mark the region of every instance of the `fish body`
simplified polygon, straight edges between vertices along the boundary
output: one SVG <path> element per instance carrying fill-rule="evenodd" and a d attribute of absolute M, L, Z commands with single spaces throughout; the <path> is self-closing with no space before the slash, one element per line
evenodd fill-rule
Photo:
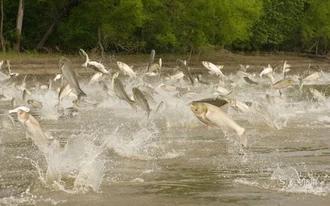
<path fill-rule="evenodd" d="M 192 111 L 196 116 L 200 120 L 204 123 L 210 126 L 215 126 L 221 128 L 228 127 L 234 130 L 240 138 L 240 143 L 245 146 L 247 145 L 247 141 L 246 137 L 242 137 L 245 131 L 245 129 L 239 125 L 233 120 L 224 112 L 218 107 L 208 103 L 200 102 L 193 102 L 191 105 L 191 109 Z"/>
<path fill-rule="evenodd" d="M 162 67 L 162 60 L 163 59 L 159 58 L 159 67 L 160 71 Z"/>
<path fill-rule="evenodd" d="M 119 78 L 114 78 L 113 81 L 113 89 L 115 93 L 118 98 L 125 101 L 134 108 L 135 108 L 134 104 L 135 102 L 130 98 L 126 92 L 122 83 Z"/>
<path fill-rule="evenodd" d="M 111 73 L 107 70 L 106 70 L 104 65 L 103 64 L 96 61 L 91 61 L 89 58 L 88 54 L 82 49 L 80 49 L 79 52 L 86 58 L 84 63 L 81 65 L 86 68 L 91 68 L 97 72 L 99 72 L 103 74 L 108 74 Z"/>
<path fill-rule="evenodd" d="M 53 81 L 55 82 L 60 79 L 62 78 L 62 74 L 58 74 L 54 77 Z"/>
<path fill-rule="evenodd" d="M 143 110 L 147 112 L 148 117 L 149 117 L 151 110 L 148 102 L 145 96 L 139 89 L 135 87 L 135 88 L 132 89 L 134 100 L 136 102 L 137 106 L 138 106 Z"/>
<path fill-rule="evenodd" d="M 103 74 L 109 74 L 110 72 L 104 68 L 106 67 L 101 63 L 94 61 L 90 61 L 87 63 L 87 67 L 89 67 L 93 69 L 97 72 L 99 72 Z"/>
<path fill-rule="evenodd" d="M 221 68 L 222 70 L 223 66 L 217 66 L 214 64 L 210 62 L 206 61 L 202 61 L 203 66 L 209 70 L 211 74 L 216 74 L 216 75 L 221 77 L 225 77 L 226 76 L 222 73 Z"/>
<path fill-rule="evenodd" d="M 284 61 L 282 73 L 283 77 L 284 80 L 286 76 L 286 73 L 290 71 L 290 69 L 288 69 L 292 66 L 289 64 L 287 64 L 287 61 Z"/>
<path fill-rule="evenodd" d="M 251 79 L 247 76 L 244 76 L 243 78 L 247 83 L 255 85 L 258 85 L 258 83 Z"/>
<path fill-rule="evenodd" d="M 72 89 L 69 84 L 65 84 L 67 85 L 62 86 L 59 91 L 58 98 L 59 103 L 61 102 L 64 97 L 71 95 L 76 98 L 77 98 L 77 97 L 74 93 Z"/>
<path fill-rule="evenodd" d="M 268 66 L 264 68 L 262 72 L 260 72 L 259 76 L 262 77 L 264 76 L 262 75 L 272 74 L 273 70 L 273 69 L 269 63 Z"/>
<path fill-rule="evenodd" d="M 38 121 L 29 113 L 30 109 L 24 106 L 21 106 L 9 111 L 9 113 L 17 113 L 18 120 L 26 127 L 26 129 L 34 143 L 43 153 L 47 153 L 48 151 L 48 147 L 50 138 L 44 133 Z"/>
<path fill-rule="evenodd" d="M 325 95 L 320 92 L 316 89 L 312 88 L 309 89 L 309 90 L 313 96 L 314 99 L 320 102 L 325 102 L 326 100 L 326 99 Z"/>
<path fill-rule="evenodd" d="M 89 84 L 89 85 L 94 83 L 100 81 L 103 75 L 104 74 L 100 72 L 96 72 L 91 78 L 88 84 Z"/>
<path fill-rule="evenodd" d="M 70 67 L 70 66 L 68 62 L 64 62 L 60 67 L 62 72 L 63 77 L 74 91 L 75 91 L 79 99 L 82 96 L 87 96 L 83 90 L 81 89 L 78 81 L 76 75 Z"/>
<path fill-rule="evenodd" d="M 150 55 L 149 61 L 147 69 L 148 73 L 149 71 L 149 70 L 151 66 L 154 62 L 155 54 L 156 53 L 154 49 L 152 49 Z"/>
<path fill-rule="evenodd" d="M 159 70 L 160 72 L 160 68 L 159 64 L 155 63 L 153 65 L 152 63 L 149 67 L 149 71 L 148 69 L 149 73 L 148 71 L 147 74 L 154 73 L 158 74 Z"/>
<path fill-rule="evenodd" d="M 218 86 L 216 90 L 220 95 L 225 96 L 229 95 L 232 91 L 228 91 L 227 89 L 220 86 Z"/>
<path fill-rule="evenodd" d="M 126 75 L 127 75 L 132 78 L 135 78 L 136 77 L 136 73 L 133 71 L 131 67 L 130 67 L 125 63 L 118 61 L 117 62 L 118 68 Z"/>
<path fill-rule="evenodd" d="M 309 75 L 303 79 L 303 82 L 310 81 L 314 81 L 319 79 L 320 77 L 320 73 L 319 72 L 315 72 Z"/>
<path fill-rule="evenodd" d="M 291 79 L 283 79 L 281 80 L 280 80 L 274 83 L 272 87 L 275 89 L 284 89 L 289 87 L 293 85 L 294 83 L 295 82 Z"/>
<path fill-rule="evenodd" d="M 230 103 L 231 106 L 235 109 L 241 112 L 246 112 L 250 111 L 249 106 L 245 103 L 238 100 L 231 100 Z"/>
<path fill-rule="evenodd" d="M 180 71 L 175 74 L 167 78 L 169 78 L 169 79 L 174 81 L 177 80 L 182 79 L 184 77 L 184 73 L 181 71 Z"/>

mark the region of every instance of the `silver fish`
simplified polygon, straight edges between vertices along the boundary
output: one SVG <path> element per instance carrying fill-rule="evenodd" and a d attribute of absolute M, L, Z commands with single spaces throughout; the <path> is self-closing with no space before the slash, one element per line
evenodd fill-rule
<path fill-rule="evenodd" d="M 243 135 L 245 131 L 245 129 L 239 125 L 233 120 L 224 112 L 218 107 L 208 103 L 198 102 L 193 102 L 191 105 L 191 109 L 192 111 L 198 119 L 204 123 L 209 126 L 213 126 L 221 128 L 226 127 L 228 127 L 234 130 L 240 138 L 240 141 L 241 145 L 246 146 L 247 144 L 247 138 Z"/>
<path fill-rule="evenodd" d="M 258 85 L 258 83 L 246 76 L 242 78 L 248 83 L 251 84 Z"/>
<path fill-rule="evenodd" d="M 65 59 L 62 58 L 60 61 L 60 68 L 62 72 L 63 77 L 74 91 L 75 91 L 79 99 L 82 96 L 87 96 L 83 90 L 81 89 L 78 81 L 76 75 L 71 68 L 71 66 L 69 60 Z"/>
<path fill-rule="evenodd" d="M 103 74 L 107 74 L 111 73 L 106 69 L 105 70 L 105 66 L 101 63 L 96 61 L 91 61 L 89 58 L 88 54 L 82 49 L 80 49 L 79 52 L 81 54 L 84 56 L 85 56 L 85 60 L 84 64 L 81 65 L 86 68 L 90 68 L 96 71 L 97 72 L 99 72 Z"/>
<path fill-rule="evenodd" d="M 118 98 L 125 101 L 131 106 L 134 108 L 135 108 L 134 101 L 130 99 L 130 98 L 126 92 L 122 83 L 118 77 L 114 78 L 113 79 L 113 89 L 115 93 Z"/>
<path fill-rule="evenodd" d="M 148 73 L 149 71 L 149 70 L 151 66 L 154 62 L 155 55 L 155 51 L 156 50 L 152 49 L 150 55 L 150 57 L 147 69 Z"/>
<path fill-rule="evenodd" d="M 35 145 L 44 153 L 48 153 L 48 147 L 50 138 L 44 133 L 38 121 L 29 113 L 30 109 L 24 106 L 21 106 L 9 111 L 9 113 L 17 113 L 18 120 L 26 127 L 27 131 L 30 135 Z"/>
<path fill-rule="evenodd" d="M 64 97 L 71 95 L 75 97 L 76 98 L 78 97 L 74 94 L 72 89 L 69 84 L 67 84 L 62 86 L 61 86 L 59 91 L 58 98 L 58 104 L 60 104 L 60 103 Z"/>
<path fill-rule="evenodd" d="M 283 79 L 278 81 L 272 85 L 274 89 L 284 89 L 289 87 L 293 85 L 294 84 L 294 80 L 290 79 Z"/>
<path fill-rule="evenodd" d="M 132 90 L 134 99 L 137 105 L 138 106 L 143 110 L 147 112 L 147 116 L 149 117 L 151 110 L 148 102 L 145 96 L 144 95 L 138 88 L 134 87 Z"/>
<path fill-rule="evenodd" d="M 190 81 L 193 86 L 194 84 L 194 80 L 192 76 L 190 68 L 187 64 L 187 61 L 185 60 L 178 59 L 177 62 L 180 69 L 185 75 L 186 76 L 187 76 Z"/>

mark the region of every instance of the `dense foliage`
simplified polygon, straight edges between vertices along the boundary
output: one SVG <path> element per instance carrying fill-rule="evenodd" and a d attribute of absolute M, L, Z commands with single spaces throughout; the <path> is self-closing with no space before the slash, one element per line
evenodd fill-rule
<path fill-rule="evenodd" d="M 155 49 L 160 52 L 195 52 L 207 48 L 225 48 L 233 50 L 264 51 L 275 51 L 279 50 L 311 52 L 321 54 L 326 53 L 329 48 L 330 40 L 330 0 L 189 0 L 54 0 L 29 0 L 24 2 L 24 16 L 21 45 L 21 50 L 48 50 L 75 51 L 79 48 L 90 49 L 102 47 L 107 51 L 146 52 Z M 3 0 L 4 8 L 4 22 L 3 31 L 7 49 L 12 48 L 16 40 L 15 31 L 18 6 L 19 0 Z"/>

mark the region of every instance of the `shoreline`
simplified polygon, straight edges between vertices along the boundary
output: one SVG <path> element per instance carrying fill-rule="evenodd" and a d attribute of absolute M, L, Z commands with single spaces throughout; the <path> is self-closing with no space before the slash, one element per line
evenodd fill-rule
<path fill-rule="evenodd" d="M 192 55 L 189 64 L 193 72 L 202 69 L 201 61 L 210 61 L 216 64 L 224 65 L 223 72 L 239 70 L 239 64 L 251 65 L 250 71 L 258 71 L 269 64 L 273 65 L 280 65 L 286 60 L 292 67 L 292 71 L 300 71 L 308 68 L 309 64 L 316 69 L 326 71 L 330 71 L 330 57 L 323 58 L 313 57 L 312 58 L 303 53 L 294 53 L 290 52 L 280 53 L 234 53 L 224 50 L 223 51 L 206 53 L 198 55 Z M 23 74 L 34 74 L 38 75 L 47 74 L 53 74 L 58 73 L 58 61 L 63 55 L 72 61 L 73 67 L 82 73 L 92 73 L 94 72 L 82 68 L 81 65 L 84 61 L 84 57 L 78 55 L 54 53 L 52 54 L 38 53 L 0 53 L 0 60 L 10 60 L 13 71 Z M 97 61 L 101 61 L 110 69 L 116 67 L 116 61 L 122 61 L 130 65 L 133 65 L 135 70 L 140 70 L 146 67 L 148 63 L 149 54 L 120 54 L 116 55 L 104 54 L 105 58 L 102 60 L 100 55 L 90 54 L 90 58 Z M 154 62 L 158 62 L 158 58 L 162 58 L 164 67 L 169 69 L 175 67 L 177 59 L 187 59 L 189 55 L 177 54 L 156 54 Z"/>

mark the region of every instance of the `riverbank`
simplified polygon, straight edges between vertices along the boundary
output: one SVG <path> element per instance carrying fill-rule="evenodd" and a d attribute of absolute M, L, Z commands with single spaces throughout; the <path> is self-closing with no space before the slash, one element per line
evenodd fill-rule
<path fill-rule="evenodd" d="M 276 66 L 281 65 L 285 59 L 291 66 L 293 71 L 310 68 L 316 70 L 330 71 L 330 58 L 313 58 L 302 54 L 292 53 L 281 53 L 277 54 L 271 53 L 264 53 L 236 54 L 225 51 L 213 52 L 209 54 L 193 55 L 189 58 L 189 55 L 171 54 L 156 54 L 155 62 L 158 58 L 162 58 L 163 65 L 170 68 L 175 67 L 177 59 L 191 59 L 189 64 L 194 70 L 202 67 L 201 62 L 202 60 L 210 61 L 216 64 L 224 65 L 224 72 L 234 70 L 239 68 L 239 64 L 250 65 L 251 71 L 258 71 L 269 64 Z M 13 71 L 25 74 L 53 74 L 58 72 L 58 60 L 63 56 L 69 58 L 72 62 L 75 68 L 79 70 L 82 73 L 89 73 L 90 71 L 82 68 L 81 65 L 84 61 L 84 57 L 78 55 L 54 53 L 55 54 L 31 53 L 0 53 L 0 60 L 10 60 Z M 134 69 L 138 70 L 146 67 L 150 56 L 145 54 L 129 55 L 125 55 L 121 54 L 117 55 L 112 55 L 106 54 L 102 59 L 100 55 L 90 54 L 90 58 L 94 60 L 100 61 L 105 64 L 108 68 L 116 68 L 116 61 L 121 61 L 134 66 Z"/>

